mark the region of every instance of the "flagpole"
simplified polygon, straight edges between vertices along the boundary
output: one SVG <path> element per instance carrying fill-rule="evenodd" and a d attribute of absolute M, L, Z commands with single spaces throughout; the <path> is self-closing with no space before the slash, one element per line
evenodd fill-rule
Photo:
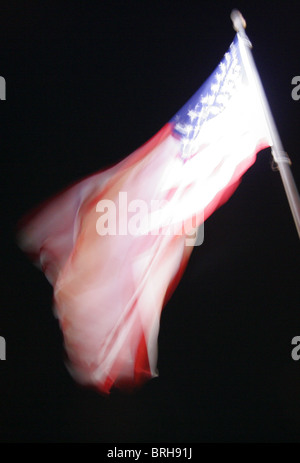
<path fill-rule="evenodd" d="M 271 148 L 273 158 L 278 167 L 285 190 L 299 237 L 300 239 L 300 200 L 298 191 L 290 168 L 291 162 L 287 154 L 284 150 L 263 88 L 254 60 L 251 51 L 252 45 L 245 31 L 246 23 L 241 13 L 236 9 L 232 11 L 231 16 L 233 26 L 241 40 L 244 52 L 246 62 L 245 64 L 249 74 L 257 88 L 261 100 L 272 143 Z"/>

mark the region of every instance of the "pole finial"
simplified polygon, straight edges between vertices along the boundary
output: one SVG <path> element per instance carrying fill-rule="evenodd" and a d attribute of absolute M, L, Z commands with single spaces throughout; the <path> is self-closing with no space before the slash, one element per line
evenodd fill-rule
<path fill-rule="evenodd" d="M 246 22 L 239 10 L 235 9 L 231 11 L 231 16 L 230 16 L 233 23 L 233 27 L 236 32 L 242 32 L 246 27 Z"/>

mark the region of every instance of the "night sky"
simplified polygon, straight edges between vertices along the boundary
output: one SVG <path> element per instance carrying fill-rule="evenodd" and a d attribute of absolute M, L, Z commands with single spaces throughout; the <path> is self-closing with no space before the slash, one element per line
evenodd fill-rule
<path fill-rule="evenodd" d="M 30 209 L 75 181 L 124 158 L 155 134 L 184 104 L 216 68 L 234 37 L 230 15 L 232 8 L 239 8 L 247 20 L 247 32 L 253 44 L 253 53 L 284 147 L 293 161 L 292 171 L 299 188 L 300 182 L 300 145 L 299 124 L 300 102 L 292 99 L 292 78 L 300 74 L 299 22 L 300 8 L 298 1 L 221 1 L 65 1 L 31 2 L 12 1 L 2 2 L 0 36 L 0 75 L 5 78 L 7 87 L 6 101 L 1 101 L 1 200 L 2 210 L 1 243 L 2 259 L 0 333 L 6 340 L 7 360 L 0 362 L 0 442 L 194 443 L 237 442 L 300 442 L 300 361 L 291 359 L 292 338 L 300 335 L 299 278 L 299 240 L 279 174 L 271 169 L 271 149 L 262 150 L 231 199 L 205 222 L 203 245 L 195 248 L 181 282 L 162 313 L 159 339 L 158 376 L 132 395 L 116 391 L 106 398 L 93 390 L 79 386 L 65 368 L 62 335 L 52 310 L 52 288 L 44 276 L 18 248 L 15 236 L 17 222 Z"/>

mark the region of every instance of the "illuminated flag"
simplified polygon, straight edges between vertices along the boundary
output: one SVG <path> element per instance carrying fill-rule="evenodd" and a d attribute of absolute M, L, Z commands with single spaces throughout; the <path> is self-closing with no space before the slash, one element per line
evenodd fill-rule
<path fill-rule="evenodd" d="M 53 286 L 55 310 L 62 329 L 71 372 L 79 382 L 93 386 L 107 394 L 113 386 L 122 387 L 135 386 L 156 375 L 157 343 L 161 310 L 180 279 L 196 240 L 195 231 L 212 212 L 227 200 L 236 188 L 243 174 L 255 161 L 257 152 L 271 144 L 262 106 L 254 85 L 248 80 L 243 63 L 242 50 L 237 36 L 213 74 L 179 112 L 148 142 L 117 165 L 87 178 L 71 187 L 26 219 L 20 230 L 20 246 L 38 263 Z"/>

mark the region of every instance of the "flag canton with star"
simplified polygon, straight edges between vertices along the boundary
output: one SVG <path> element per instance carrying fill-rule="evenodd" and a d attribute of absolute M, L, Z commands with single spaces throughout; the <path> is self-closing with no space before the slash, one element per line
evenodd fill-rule
<path fill-rule="evenodd" d="M 177 113 L 170 122 L 174 124 L 174 135 L 180 138 L 181 142 L 181 147 L 180 158 L 184 162 L 193 157 L 197 152 L 199 148 L 199 136 L 203 125 L 207 121 L 223 112 L 238 87 L 242 81 L 243 75 L 243 70 L 238 43 L 238 38 L 236 37 L 221 62 L 213 73 L 200 88 L 190 99 Z"/>

